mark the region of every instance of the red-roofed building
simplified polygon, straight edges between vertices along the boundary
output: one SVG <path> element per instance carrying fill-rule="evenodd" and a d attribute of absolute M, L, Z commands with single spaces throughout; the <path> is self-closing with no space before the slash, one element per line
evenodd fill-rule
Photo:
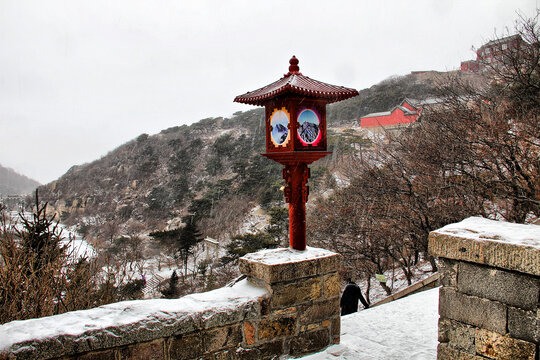
<path fill-rule="evenodd" d="M 422 109 L 420 105 L 422 103 L 420 102 L 412 100 L 406 98 L 398 105 L 389 111 L 369 114 L 361 118 L 361 128 L 369 128 L 385 126 L 389 126 L 414 123 L 420 115 Z"/>

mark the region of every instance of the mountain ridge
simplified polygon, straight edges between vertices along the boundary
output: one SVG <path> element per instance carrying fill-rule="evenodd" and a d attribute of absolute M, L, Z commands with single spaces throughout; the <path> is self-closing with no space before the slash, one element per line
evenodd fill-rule
<path fill-rule="evenodd" d="M 39 182 L 24 175 L 19 173 L 11 168 L 5 167 L 0 164 L 0 195 L 23 195 L 27 194 L 31 192 L 41 185 Z"/>

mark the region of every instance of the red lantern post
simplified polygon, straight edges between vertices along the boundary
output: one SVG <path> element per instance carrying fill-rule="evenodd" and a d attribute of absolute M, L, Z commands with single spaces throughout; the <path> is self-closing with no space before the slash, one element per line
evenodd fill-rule
<path fill-rule="evenodd" d="M 284 192 L 285 198 L 289 205 L 289 225 L 290 247 L 299 250 L 306 250 L 306 235 L 305 204 L 308 199 L 309 189 L 307 185 L 309 177 L 309 169 L 307 165 L 329 154 L 327 149 L 326 114 L 326 105 L 359 95 L 355 89 L 332 85 L 311 79 L 299 72 L 298 59 L 294 56 L 290 60 L 289 72 L 277 81 L 259 89 L 236 97 L 234 101 L 254 105 L 265 106 L 266 112 L 266 153 L 262 155 L 280 163 L 284 165 L 283 176 L 286 183 Z"/>

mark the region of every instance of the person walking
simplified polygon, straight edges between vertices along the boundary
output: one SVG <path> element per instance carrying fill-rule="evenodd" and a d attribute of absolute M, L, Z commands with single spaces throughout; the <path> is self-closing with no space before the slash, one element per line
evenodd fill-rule
<path fill-rule="evenodd" d="M 340 302 L 341 312 L 341 316 L 353 313 L 358 311 L 358 301 L 362 302 L 365 309 L 369 308 L 369 305 L 364 298 L 358 285 L 349 278 L 346 286 L 344 290 Z"/>

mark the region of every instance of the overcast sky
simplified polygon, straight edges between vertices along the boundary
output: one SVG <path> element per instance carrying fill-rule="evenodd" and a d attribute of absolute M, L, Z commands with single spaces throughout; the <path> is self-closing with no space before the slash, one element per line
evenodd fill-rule
<path fill-rule="evenodd" d="M 539 0 L 471 0 L 377 1 L 353 0 L 327 1 L 183 0 L 64 0 L 0 0 L 0 164 L 44 183 L 54 180 L 74 165 L 92 161 L 142 133 L 153 134 L 169 127 L 192 123 L 207 117 L 230 116 L 233 112 L 254 108 L 233 102 L 234 96 L 256 89 L 280 78 L 288 69 L 288 60 L 294 54 L 300 61 L 300 70 L 303 74 L 328 83 L 363 89 L 393 75 L 403 75 L 415 70 L 455 70 L 462 60 L 474 58 L 472 48 L 513 27 L 518 11 L 528 17 L 535 13 Z"/>

